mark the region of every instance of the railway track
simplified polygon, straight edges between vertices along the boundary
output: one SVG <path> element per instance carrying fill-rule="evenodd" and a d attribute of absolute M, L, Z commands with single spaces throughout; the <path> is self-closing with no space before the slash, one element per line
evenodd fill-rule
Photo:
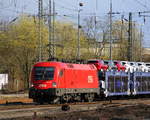
<path fill-rule="evenodd" d="M 70 108 L 69 112 L 68 110 L 67 112 L 62 110 L 62 107 L 64 104 L 54 105 L 37 105 L 33 103 L 28 103 L 18 104 L 10 104 L 4 105 L 4 104 L 0 106 L 0 119 L 9 119 L 13 118 L 28 117 L 32 117 L 40 115 L 50 115 L 63 113 L 74 112 L 97 110 L 110 109 L 115 108 L 119 108 L 130 107 L 144 104 L 150 106 L 150 99 L 130 99 L 128 100 L 114 100 L 110 103 L 109 101 L 102 101 L 90 103 L 79 103 L 65 104 L 66 106 L 67 104 Z"/>

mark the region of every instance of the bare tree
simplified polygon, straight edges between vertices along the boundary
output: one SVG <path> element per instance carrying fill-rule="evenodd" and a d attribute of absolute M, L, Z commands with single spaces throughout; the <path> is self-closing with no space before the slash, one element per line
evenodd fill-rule
<path fill-rule="evenodd" d="M 91 56 L 97 58 L 98 58 L 102 57 L 102 53 L 106 43 L 107 43 L 107 35 L 109 31 L 108 20 L 106 17 L 105 21 L 97 20 L 99 19 L 95 16 L 93 16 L 91 17 L 85 18 L 83 25 L 83 30 L 85 33 L 86 34 L 89 46 L 88 47 L 88 52 L 92 54 Z"/>

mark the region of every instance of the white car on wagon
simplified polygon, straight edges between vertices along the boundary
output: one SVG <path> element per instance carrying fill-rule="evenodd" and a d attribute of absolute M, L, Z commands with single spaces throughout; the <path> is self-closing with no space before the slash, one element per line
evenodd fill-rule
<path fill-rule="evenodd" d="M 125 72 L 129 72 L 133 73 L 134 69 L 129 63 L 128 61 L 120 61 L 121 65 L 125 66 L 126 70 L 125 68 Z"/>
<path fill-rule="evenodd" d="M 145 63 L 146 67 L 148 67 L 148 69 L 149 67 L 148 72 L 150 72 L 150 63 Z"/>
<path fill-rule="evenodd" d="M 144 62 L 137 62 L 138 68 L 139 66 L 139 71 L 144 72 L 148 72 L 150 68 L 148 68 Z"/>

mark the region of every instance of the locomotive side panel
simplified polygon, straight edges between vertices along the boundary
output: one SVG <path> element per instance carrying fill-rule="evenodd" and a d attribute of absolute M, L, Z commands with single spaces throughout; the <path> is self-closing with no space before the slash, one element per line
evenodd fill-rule
<path fill-rule="evenodd" d="M 63 75 L 64 79 L 63 80 L 58 78 L 58 82 L 59 84 L 58 88 L 57 88 L 59 92 L 58 93 L 57 95 L 60 96 L 64 94 L 73 93 L 73 94 L 76 93 L 94 93 L 99 94 L 98 78 L 97 73 L 97 71 L 94 67 L 91 71 L 91 67 L 90 69 L 89 65 L 80 65 L 83 67 L 79 67 L 81 66 L 76 64 L 71 64 L 71 68 L 69 67 L 65 67 L 65 69 L 63 71 Z M 90 66 L 92 66 L 91 64 Z"/>
<path fill-rule="evenodd" d="M 65 72 L 65 78 L 66 88 L 98 88 L 98 84 L 97 71 L 85 70 L 72 70 L 66 69 Z"/>

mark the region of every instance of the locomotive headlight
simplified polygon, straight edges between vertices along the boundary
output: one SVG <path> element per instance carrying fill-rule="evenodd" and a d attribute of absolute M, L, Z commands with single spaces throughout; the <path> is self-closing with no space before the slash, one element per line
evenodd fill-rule
<path fill-rule="evenodd" d="M 39 87 L 46 87 L 48 85 L 44 84 L 39 84 Z"/>
<path fill-rule="evenodd" d="M 52 86 L 52 87 L 56 87 L 57 86 L 55 81 L 54 83 L 53 81 Z"/>

